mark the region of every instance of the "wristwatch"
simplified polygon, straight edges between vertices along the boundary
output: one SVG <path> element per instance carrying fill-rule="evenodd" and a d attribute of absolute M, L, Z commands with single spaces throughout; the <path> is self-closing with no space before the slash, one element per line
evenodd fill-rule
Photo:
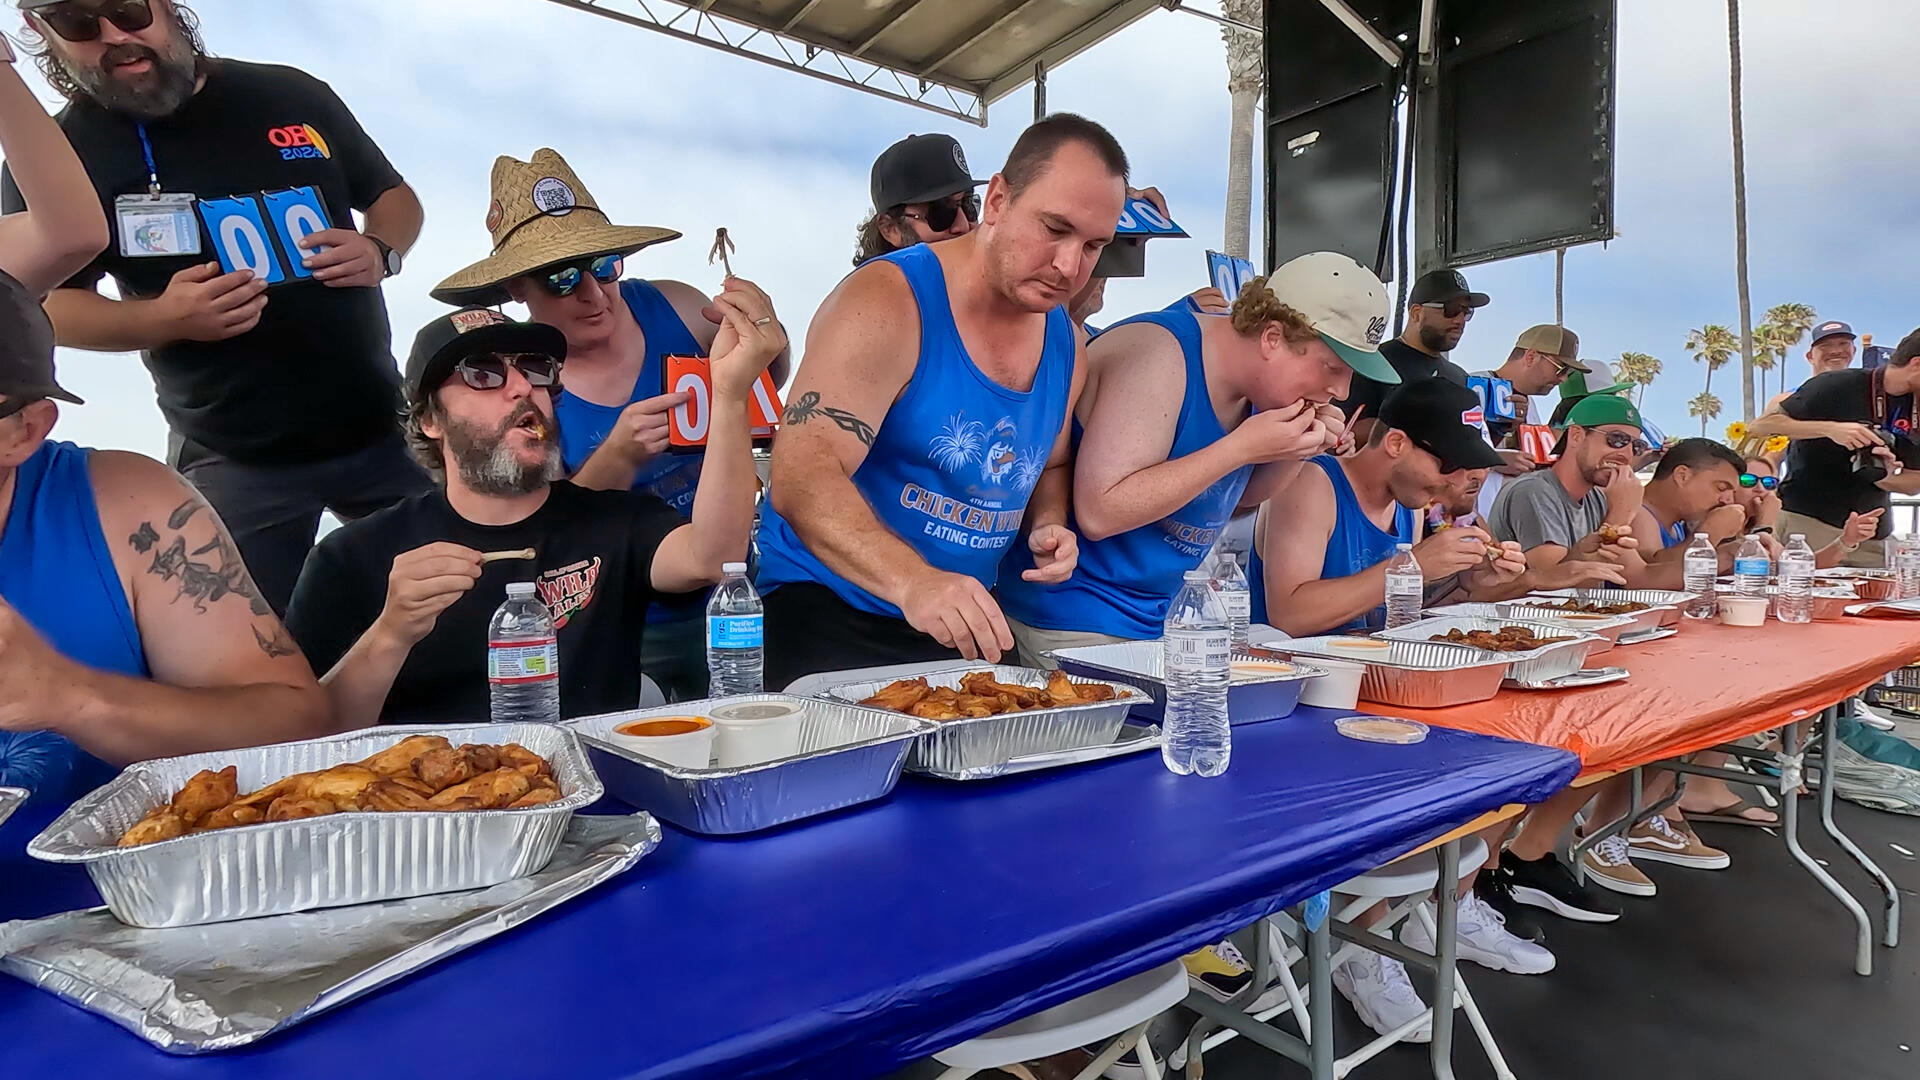
<path fill-rule="evenodd" d="M 384 277 L 389 278 L 397 276 L 401 273 L 403 262 L 401 254 L 378 237 L 368 236 L 380 251 L 383 262 Z"/>

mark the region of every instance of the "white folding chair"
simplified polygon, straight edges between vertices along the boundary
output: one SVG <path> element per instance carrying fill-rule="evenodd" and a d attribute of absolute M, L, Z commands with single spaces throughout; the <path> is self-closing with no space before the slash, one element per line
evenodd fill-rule
<path fill-rule="evenodd" d="M 1152 1020 L 1185 1000 L 1188 986 L 1185 967 L 1177 960 L 996 1029 L 934 1055 L 936 1060 L 949 1067 L 939 1080 L 963 1080 L 987 1069 L 1000 1069 L 1031 1078 L 1020 1064 L 1106 1041 L 1104 1049 L 1077 1075 L 1076 1080 L 1093 1080 L 1133 1048 L 1148 1080 L 1163 1080 L 1145 1036 Z"/>

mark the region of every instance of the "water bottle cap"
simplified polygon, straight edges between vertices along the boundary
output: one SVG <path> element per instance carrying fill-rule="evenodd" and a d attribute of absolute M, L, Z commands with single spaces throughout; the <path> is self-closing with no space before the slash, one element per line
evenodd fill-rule
<path fill-rule="evenodd" d="M 1205 583 L 1211 581 L 1211 576 L 1206 570 L 1200 569 L 1187 571 L 1184 575 L 1184 581 L 1188 583 Z"/>
<path fill-rule="evenodd" d="M 1694 539 L 1699 540 L 1705 540 L 1709 539 L 1709 535 L 1704 532 L 1699 532 L 1694 534 Z"/>
<path fill-rule="evenodd" d="M 1396 545 L 1396 551 L 1401 552 L 1411 552 L 1414 546 L 1410 543 L 1400 543 Z"/>
<path fill-rule="evenodd" d="M 723 573 L 728 575 L 737 574 L 744 575 L 747 570 L 747 565 L 742 562 L 731 562 L 722 564 Z"/>
<path fill-rule="evenodd" d="M 1804 534 L 1794 533 L 1789 536 L 1790 541 L 1804 541 L 1806 538 Z"/>
<path fill-rule="evenodd" d="M 510 597 L 529 597 L 534 595 L 536 591 L 535 584 L 531 582 L 511 582 L 506 585 L 506 594 Z"/>

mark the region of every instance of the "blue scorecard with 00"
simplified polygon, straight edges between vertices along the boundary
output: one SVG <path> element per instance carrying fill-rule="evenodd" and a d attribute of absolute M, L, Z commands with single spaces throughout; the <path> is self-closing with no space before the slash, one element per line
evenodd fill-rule
<path fill-rule="evenodd" d="M 297 241 L 331 226 L 324 206 L 315 188 L 303 187 L 268 193 L 201 200 L 197 205 L 224 273 L 247 269 L 269 285 L 310 278 L 310 273 L 301 263 L 302 253 Z"/>
<path fill-rule="evenodd" d="M 1123 210 L 1116 228 L 1116 237 L 1188 237 L 1187 232 L 1162 213 L 1151 202 L 1141 198 L 1129 198 Z"/>

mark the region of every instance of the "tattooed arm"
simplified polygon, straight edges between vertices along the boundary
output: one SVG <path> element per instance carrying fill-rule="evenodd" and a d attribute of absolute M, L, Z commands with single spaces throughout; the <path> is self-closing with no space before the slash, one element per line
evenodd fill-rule
<path fill-rule="evenodd" d="M 197 493 L 170 469 L 140 455 L 101 451 L 91 455 L 90 468 L 104 534 L 127 593 L 152 677 L 148 680 L 111 675 L 70 663 L 52 679 L 39 725 L 62 733 L 95 755 L 117 762 L 313 737 L 335 731 L 330 711 L 305 659 L 252 582 L 226 529 Z M 0 717 L 0 726 L 13 726 L 12 717 Z M 6 647 L 0 647 L 0 667 L 4 667 Z"/>

